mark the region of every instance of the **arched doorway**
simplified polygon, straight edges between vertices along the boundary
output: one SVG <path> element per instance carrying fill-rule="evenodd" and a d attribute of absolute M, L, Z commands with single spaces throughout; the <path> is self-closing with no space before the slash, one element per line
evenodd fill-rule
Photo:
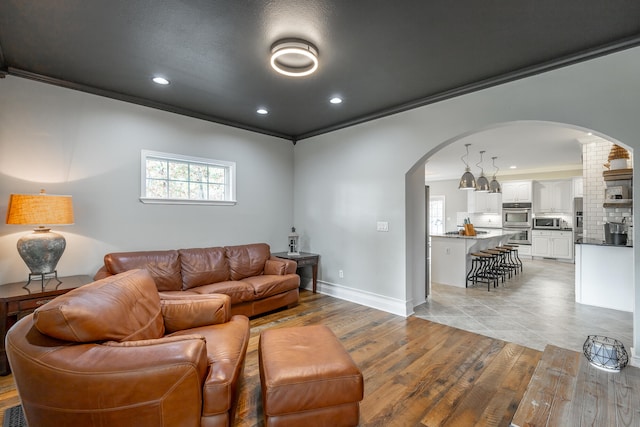
<path fill-rule="evenodd" d="M 424 185 L 424 164 L 438 158 L 438 153 L 455 147 L 455 151 L 461 155 L 464 154 L 464 143 L 470 140 L 473 136 L 499 128 L 513 127 L 524 123 L 531 125 L 551 126 L 560 129 L 569 129 L 588 138 L 590 134 L 595 134 L 593 138 L 601 138 L 612 143 L 618 144 L 632 152 L 632 148 L 605 135 L 598 134 L 592 130 L 561 123 L 523 121 L 497 124 L 462 134 L 443 142 L 420 159 L 407 174 L 406 181 L 408 187 L 412 187 L 416 191 L 407 191 L 414 197 L 418 197 L 417 201 L 407 202 L 407 230 L 408 276 L 407 294 L 414 303 L 414 307 L 425 300 L 427 292 L 425 284 L 428 280 L 429 275 L 427 257 L 427 244 L 425 224 L 426 217 L 419 210 L 420 206 L 427 206 L 426 200 L 420 199 L 420 195 L 424 195 L 424 190 L 420 191 L 419 186 Z M 518 144 L 512 141 L 510 145 L 505 145 L 501 150 L 509 148 L 518 150 Z M 462 172 L 464 165 L 460 161 L 456 171 L 459 176 Z M 633 215 L 630 208 L 629 215 Z M 423 181 L 420 185 L 420 177 Z M 628 249 L 632 252 L 636 249 Z M 424 275 L 419 274 L 424 271 Z"/>

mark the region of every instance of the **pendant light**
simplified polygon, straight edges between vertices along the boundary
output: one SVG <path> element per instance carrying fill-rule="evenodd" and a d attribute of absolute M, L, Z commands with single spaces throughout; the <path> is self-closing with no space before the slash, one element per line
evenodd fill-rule
<path fill-rule="evenodd" d="M 501 187 L 500 183 L 496 180 L 496 175 L 499 169 L 495 164 L 495 159 L 496 161 L 497 157 L 492 157 L 493 165 L 493 166 L 495 170 L 491 181 L 489 185 L 489 193 L 495 193 L 493 194 L 501 193 Z"/>
<path fill-rule="evenodd" d="M 475 178 L 471 172 L 467 161 L 464 160 L 465 156 L 462 156 L 461 159 L 465 165 L 465 171 L 461 177 L 459 185 L 459 189 L 468 190 L 476 190 L 476 182 Z M 466 149 L 466 158 L 468 161 L 469 153 L 469 149 L 468 147 L 472 144 L 465 144 Z"/>
<path fill-rule="evenodd" d="M 480 162 L 475 165 L 479 167 L 481 171 L 481 172 L 480 176 L 477 181 L 476 191 L 481 192 L 488 192 L 489 190 L 489 181 L 484 175 L 483 169 L 481 165 L 482 165 L 483 161 L 483 155 L 486 151 L 480 151 Z"/>

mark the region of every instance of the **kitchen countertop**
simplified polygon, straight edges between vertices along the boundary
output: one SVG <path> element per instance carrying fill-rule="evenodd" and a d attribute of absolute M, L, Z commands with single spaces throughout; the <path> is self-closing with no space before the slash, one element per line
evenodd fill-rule
<path fill-rule="evenodd" d="M 633 245 L 630 241 L 625 245 L 615 245 L 610 243 L 606 243 L 604 240 L 592 238 L 583 238 L 575 240 L 577 241 L 574 242 L 577 244 L 592 245 L 601 246 L 624 247 L 628 247 L 632 249 Z"/>
<path fill-rule="evenodd" d="M 573 229 L 569 227 L 565 228 L 553 229 L 543 228 L 539 228 L 533 227 L 533 230 L 548 231 L 573 231 Z"/>
<path fill-rule="evenodd" d="M 474 236 L 468 236 L 456 234 L 438 233 L 433 233 L 429 235 L 432 237 L 440 237 L 458 239 L 476 239 L 474 240 L 488 239 L 498 237 L 508 236 L 516 233 L 518 230 L 510 231 L 499 229 L 494 229 L 492 230 L 486 229 L 480 231 L 486 231 L 486 233 L 481 233 Z"/>

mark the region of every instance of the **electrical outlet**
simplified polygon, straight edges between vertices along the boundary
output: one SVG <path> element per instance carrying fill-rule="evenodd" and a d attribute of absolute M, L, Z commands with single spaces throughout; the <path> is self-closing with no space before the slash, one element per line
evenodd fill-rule
<path fill-rule="evenodd" d="M 343 270 L 339 270 L 338 275 L 339 273 L 339 278 L 343 278 L 344 276 Z"/>
<path fill-rule="evenodd" d="M 382 232 L 388 232 L 389 230 L 389 225 L 387 221 L 378 221 L 377 224 L 377 231 Z"/>

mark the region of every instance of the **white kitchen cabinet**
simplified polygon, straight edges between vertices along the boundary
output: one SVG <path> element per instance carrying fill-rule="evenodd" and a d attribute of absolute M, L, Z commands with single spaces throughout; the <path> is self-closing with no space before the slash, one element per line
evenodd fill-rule
<path fill-rule="evenodd" d="M 584 182 L 583 177 L 576 177 L 572 179 L 573 189 L 573 197 L 583 197 L 584 195 Z"/>
<path fill-rule="evenodd" d="M 535 181 L 533 185 L 533 208 L 535 213 L 572 213 L 573 188 L 573 184 L 571 180 L 560 180 L 558 181 Z"/>
<path fill-rule="evenodd" d="M 501 210 L 501 205 L 502 201 L 501 194 L 497 193 L 489 193 L 473 191 L 467 191 L 467 211 L 470 213 L 486 213 L 499 214 Z"/>
<path fill-rule="evenodd" d="M 562 259 L 573 259 L 573 235 L 572 231 L 549 230 L 532 230 L 532 243 L 531 247 L 532 251 L 532 256 L 544 257 Z"/>
<path fill-rule="evenodd" d="M 528 180 L 526 181 L 507 181 L 501 183 L 502 191 L 502 203 L 532 202 L 532 181 Z"/>

